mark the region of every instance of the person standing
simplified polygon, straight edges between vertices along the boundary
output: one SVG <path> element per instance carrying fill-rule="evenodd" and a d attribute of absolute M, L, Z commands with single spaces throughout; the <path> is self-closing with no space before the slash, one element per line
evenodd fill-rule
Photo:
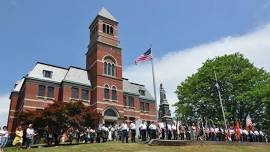
<path fill-rule="evenodd" d="M 34 128 L 33 130 L 33 125 L 31 124 L 29 124 L 28 128 L 26 130 L 26 142 L 25 142 L 27 150 L 28 149 L 30 149 L 32 144 L 33 139 L 35 135 Z"/>
<path fill-rule="evenodd" d="M 129 130 L 127 125 L 127 121 L 123 122 L 125 123 L 122 123 L 121 127 L 122 133 L 122 143 L 124 143 L 124 140 L 127 144 L 128 142 L 128 132 Z"/>
<path fill-rule="evenodd" d="M 5 126 L 3 126 L 3 130 L 0 131 L 0 135 L 1 139 L 0 142 L 1 140 L 0 144 L 1 142 L 0 147 L 1 152 L 5 151 L 2 149 L 6 146 L 8 139 L 8 134 L 7 127 Z"/>
<path fill-rule="evenodd" d="M 136 129 L 136 125 L 132 122 L 130 123 L 131 135 L 131 142 L 135 143 Z"/>
<path fill-rule="evenodd" d="M 175 124 L 172 125 L 173 139 L 176 140 L 177 140 L 177 129 Z"/>
<path fill-rule="evenodd" d="M 146 141 L 146 131 L 147 127 L 144 120 L 143 122 L 142 120 L 142 124 L 140 126 L 141 133 L 142 139 L 142 141 Z"/>
<path fill-rule="evenodd" d="M 164 140 L 165 138 L 165 127 L 163 122 L 159 122 L 159 129 L 160 135 L 160 139 Z"/>
<path fill-rule="evenodd" d="M 153 121 L 149 127 L 150 131 L 150 141 L 152 139 L 156 139 L 156 134 L 157 128 L 154 121 Z"/>
<path fill-rule="evenodd" d="M 20 150 L 21 147 L 23 142 L 23 131 L 21 126 L 20 126 L 16 129 L 15 133 L 15 137 L 13 141 L 12 145 L 16 146 L 17 150 Z"/>
<path fill-rule="evenodd" d="M 172 127 L 170 123 L 167 123 L 167 128 L 166 126 L 168 133 L 168 140 L 171 140 L 172 138 Z"/>

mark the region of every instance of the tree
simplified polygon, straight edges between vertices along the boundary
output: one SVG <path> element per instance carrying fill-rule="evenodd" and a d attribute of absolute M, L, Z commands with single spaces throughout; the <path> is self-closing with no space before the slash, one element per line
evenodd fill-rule
<path fill-rule="evenodd" d="M 214 75 L 214 70 L 217 74 L 218 80 L 217 84 L 219 84 L 225 110 L 225 114 L 227 121 L 232 122 L 239 119 L 244 127 L 245 119 L 249 112 L 255 124 L 256 122 L 256 127 L 270 128 L 270 74 L 263 69 L 256 68 L 249 60 L 239 53 L 228 55 L 226 55 L 212 59 L 208 59 L 196 73 L 190 76 L 177 87 L 176 93 L 179 100 L 176 105 L 176 112 L 185 114 L 185 115 L 190 117 L 190 120 L 194 120 L 194 114 L 195 112 L 202 116 L 202 118 L 207 118 L 212 120 L 217 124 L 221 125 L 223 122 L 222 114 L 220 104 Z"/>
<path fill-rule="evenodd" d="M 101 114 L 94 111 L 88 106 L 86 106 L 81 102 L 68 102 L 70 103 L 62 102 L 56 102 L 43 109 L 45 110 L 39 111 L 29 111 L 23 112 L 19 114 L 19 119 L 22 125 L 26 125 L 30 123 L 32 123 L 35 129 L 40 131 L 41 132 L 45 130 L 45 128 L 49 128 L 53 129 L 54 133 L 59 135 L 61 132 L 65 131 L 69 128 L 72 127 L 77 128 L 81 130 L 85 127 L 89 127 L 96 128 L 101 118 Z"/>

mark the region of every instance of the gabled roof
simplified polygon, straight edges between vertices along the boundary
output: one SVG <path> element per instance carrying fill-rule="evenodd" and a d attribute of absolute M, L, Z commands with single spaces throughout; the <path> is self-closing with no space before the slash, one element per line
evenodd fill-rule
<path fill-rule="evenodd" d="M 124 93 L 128 93 L 136 95 L 138 95 L 140 98 L 153 101 L 154 99 L 150 93 L 145 87 L 146 86 L 138 84 L 130 82 L 129 83 L 128 79 L 123 79 L 123 91 Z M 145 91 L 145 95 L 143 97 L 139 92 L 139 90 L 143 90 Z"/>
<path fill-rule="evenodd" d="M 25 78 L 21 78 L 23 79 L 17 81 L 15 85 L 13 90 L 11 91 L 14 92 L 20 92 L 22 85 L 24 82 Z"/>
<path fill-rule="evenodd" d="M 88 75 L 87 71 L 79 68 L 74 67 L 70 67 L 63 81 L 68 82 L 72 82 L 81 84 L 89 86 L 91 86 L 90 80 L 88 79 Z"/>
<path fill-rule="evenodd" d="M 63 80 L 68 70 L 68 69 L 55 66 L 38 62 L 32 70 L 28 73 L 26 77 L 28 78 L 32 78 L 42 80 L 51 81 L 59 83 Z M 51 78 L 47 78 L 43 76 L 43 72 L 44 70 L 53 72 L 52 73 L 52 77 Z"/>
<path fill-rule="evenodd" d="M 91 86 L 90 80 L 88 78 L 88 74 L 86 70 L 79 68 L 70 66 L 69 68 L 65 68 L 48 64 L 38 62 L 35 66 L 26 76 L 26 78 L 38 79 L 39 80 L 48 81 L 53 82 L 60 83 L 63 81 L 68 82 L 85 85 L 90 86 Z M 43 73 L 44 69 L 46 71 L 51 71 L 52 73 L 52 74 L 51 78 L 44 77 Z"/>
<path fill-rule="evenodd" d="M 113 16 L 112 15 L 107 9 L 103 7 L 99 12 L 98 15 L 109 19 L 113 21 L 117 22 L 116 18 Z"/>

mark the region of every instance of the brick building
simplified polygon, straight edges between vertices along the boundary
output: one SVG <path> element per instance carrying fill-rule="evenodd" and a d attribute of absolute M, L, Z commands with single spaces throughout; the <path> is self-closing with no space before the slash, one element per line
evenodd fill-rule
<path fill-rule="evenodd" d="M 122 51 L 119 45 L 118 26 L 118 21 L 104 8 L 102 8 L 89 27 L 90 31 L 90 40 L 86 56 L 86 69 L 71 66 L 67 68 L 57 66 L 38 62 L 31 71 L 20 80 L 16 84 L 10 95 L 10 106 L 8 120 L 8 131 L 13 132 L 18 123 L 17 114 L 22 111 L 28 111 L 41 110 L 50 104 L 56 102 L 74 102 L 81 101 L 86 105 L 90 106 L 102 114 L 104 123 L 109 124 L 120 119 L 132 120 L 139 119 L 149 121 L 156 121 L 156 104 L 153 97 L 145 87 L 144 85 L 133 83 L 122 77 Z"/>

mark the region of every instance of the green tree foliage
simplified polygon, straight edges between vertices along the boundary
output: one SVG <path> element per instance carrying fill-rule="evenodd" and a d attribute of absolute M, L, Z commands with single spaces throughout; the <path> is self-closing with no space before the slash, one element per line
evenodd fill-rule
<path fill-rule="evenodd" d="M 221 124 L 223 120 L 221 108 L 218 95 L 214 73 L 216 71 L 222 97 L 226 118 L 228 122 L 233 122 L 236 120 L 240 120 L 241 125 L 245 126 L 245 118 L 249 112 L 257 128 L 258 127 L 270 128 L 270 74 L 263 69 L 258 69 L 246 58 L 242 54 L 236 53 L 230 55 L 226 55 L 212 59 L 208 59 L 198 71 L 198 72 L 189 77 L 178 86 L 176 92 L 179 101 L 176 105 L 176 113 L 182 113 L 190 121 L 195 121 L 195 111 L 203 118 L 211 119 L 217 124 Z"/>
<path fill-rule="evenodd" d="M 101 118 L 101 114 L 98 113 L 92 110 L 89 106 L 85 106 L 82 102 L 68 102 L 70 103 L 62 102 L 55 102 L 43 110 L 41 111 L 29 111 L 23 112 L 19 114 L 19 119 L 18 119 L 22 125 L 26 125 L 30 123 L 32 123 L 35 129 L 37 130 L 41 130 L 41 131 L 49 128 L 53 129 L 54 132 L 58 134 L 62 131 L 66 131 L 69 127 L 75 127 L 73 128 L 83 129 L 83 127 L 89 127 L 96 128 Z"/>

